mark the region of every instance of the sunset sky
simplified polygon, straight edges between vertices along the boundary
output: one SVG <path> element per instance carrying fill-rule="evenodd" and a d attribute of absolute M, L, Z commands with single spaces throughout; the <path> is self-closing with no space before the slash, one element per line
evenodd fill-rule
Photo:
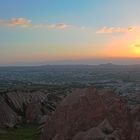
<path fill-rule="evenodd" d="M 93 63 L 94 61 L 102 63 L 105 62 L 109 62 L 112 60 L 119 62 L 132 60 L 137 63 L 139 62 L 140 54 L 140 0 L 0 0 L 0 66 L 7 65 L 35 65 L 57 63 L 55 64 L 64 63 L 75 63 L 86 64 Z"/>

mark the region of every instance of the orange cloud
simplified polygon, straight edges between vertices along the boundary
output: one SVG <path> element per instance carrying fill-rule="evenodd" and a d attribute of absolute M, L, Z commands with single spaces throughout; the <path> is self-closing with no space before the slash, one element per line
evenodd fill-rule
<path fill-rule="evenodd" d="M 32 21 L 24 18 L 11 18 L 13 19 L 5 20 L 0 20 L 0 25 L 13 26 L 26 26 L 30 24 L 31 22 Z"/>
<path fill-rule="evenodd" d="M 104 27 L 96 31 L 97 34 L 101 34 L 114 33 L 124 33 L 134 31 L 135 27 L 122 28 L 120 27 Z"/>
<path fill-rule="evenodd" d="M 13 19 L 6 20 L 0 19 L 0 25 L 5 26 L 9 26 L 13 27 L 18 26 L 23 27 L 27 27 L 35 29 L 64 29 L 69 27 L 71 26 L 64 23 L 49 24 L 34 24 L 30 22 L 32 21 L 24 18 L 11 18 Z"/>
<path fill-rule="evenodd" d="M 22 26 L 27 25 L 31 23 L 31 20 L 30 20 L 23 18 L 12 18 L 11 20 L 7 21 L 8 24 L 14 26 Z"/>
<path fill-rule="evenodd" d="M 64 29 L 68 27 L 69 27 L 69 25 L 62 23 L 57 23 L 59 24 L 54 24 L 48 25 L 48 28 L 51 29 Z"/>

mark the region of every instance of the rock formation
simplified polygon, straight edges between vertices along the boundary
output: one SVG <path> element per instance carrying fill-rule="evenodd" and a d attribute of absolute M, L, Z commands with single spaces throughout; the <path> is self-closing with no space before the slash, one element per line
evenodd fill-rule
<path fill-rule="evenodd" d="M 39 92 L 31 93 L 16 92 L 12 93 L 7 93 L 0 96 L 0 127 L 14 127 L 18 123 L 22 121 L 29 123 L 39 123 L 43 124 L 45 121 L 45 126 L 41 124 L 39 131 L 43 131 L 42 132 L 41 140 L 140 140 L 140 105 L 138 105 L 132 109 L 128 108 L 126 101 L 121 97 L 110 91 L 101 90 L 99 91 L 94 87 L 89 87 L 91 88 L 79 89 L 75 90 L 70 94 L 58 105 L 56 111 L 55 109 L 57 102 L 63 98 L 55 94 L 47 94 Z"/>
<path fill-rule="evenodd" d="M 2 97 L 0 97 L 0 127 L 13 127 L 17 122 L 17 116 L 15 112 L 8 106 Z"/>
<path fill-rule="evenodd" d="M 29 123 L 33 123 L 37 124 L 41 122 L 46 115 L 50 115 L 51 112 L 55 110 L 57 102 L 60 100 L 61 100 L 62 97 L 58 97 L 60 96 L 56 94 L 50 94 L 39 92 L 28 93 L 24 92 L 19 92 L 19 91 L 17 92 L 9 92 L 2 95 L 0 95 L 0 127 L 7 126 L 11 127 L 18 123 L 26 122 Z"/>
<path fill-rule="evenodd" d="M 132 117 L 124 99 L 111 92 L 107 92 L 103 91 L 100 92 L 96 90 L 97 89 L 93 87 L 91 88 L 77 90 L 68 95 L 57 108 L 55 112 L 51 117 L 47 119 L 43 132 L 41 140 L 136 140 L 140 139 L 135 135 L 140 135 L 139 133 L 139 129 L 134 126 L 134 122 L 132 121 Z"/>
<path fill-rule="evenodd" d="M 134 140 L 140 140 L 140 105 L 138 105 L 134 108 L 133 108 L 131 112 L 133 120 L 133 129 L 131 139 Z"/>

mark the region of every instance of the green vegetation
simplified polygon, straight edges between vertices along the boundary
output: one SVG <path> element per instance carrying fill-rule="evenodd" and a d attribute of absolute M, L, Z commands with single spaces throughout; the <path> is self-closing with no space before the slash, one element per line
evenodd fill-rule
<path fill-rule="evenodd" d="M 37 125 L 33 125 L 23 124 L 25 125 L 20 125 L 19 128 L 8 128 L 4 130 L 3 131 L 2 133 L 0 129 L 0 140 L 39 140 L 40 136 L 37 134 L 37 130 L 38 126 Z"/>

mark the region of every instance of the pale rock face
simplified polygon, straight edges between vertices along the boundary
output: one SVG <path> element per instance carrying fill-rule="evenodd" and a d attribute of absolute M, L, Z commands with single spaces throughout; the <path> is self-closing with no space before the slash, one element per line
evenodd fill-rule
<path fill-rule="evenodd" d="M 130 140 L 130 136 L 132 131 L 132 125 L 131 116 L 129 111 L 124 100 L 116 95 L 110 92 L 99 92 L 93 87 L 85 89 L 79 90 L 74 91 L 74 92 L 67 96 L 57 108 L 56 111 L 46 122 L 45 128 L 44 128 L 42 136 L 42 140 L 89 140 L 93 139 L 98 140 L 102 139 L 109 140 Z"/>

